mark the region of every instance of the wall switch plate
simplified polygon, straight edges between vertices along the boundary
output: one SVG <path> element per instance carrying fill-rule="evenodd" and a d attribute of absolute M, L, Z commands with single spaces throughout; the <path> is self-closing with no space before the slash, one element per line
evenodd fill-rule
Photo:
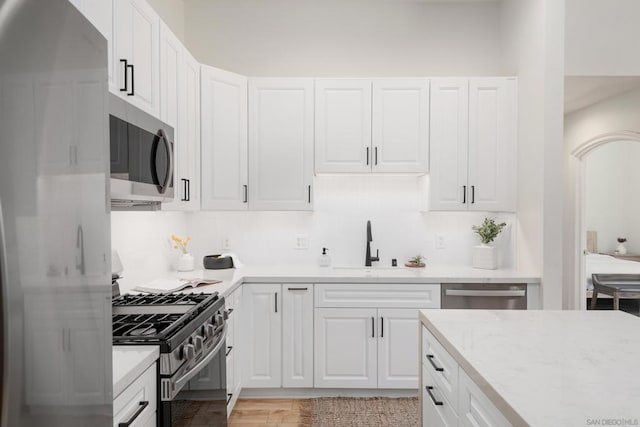
<path fill-rule="evenodd" d="M 231 239 L 228 237 L 224 237 L 222 240 L 221 249 L 223 250 L 227 250 L 231 249 Z"/>
<path fill-rule="evenodd" d="M 308 235 L 296 235 L 295 243 L 294 248 L 297 249 L 308 249 L 309 247 L 309 239 Z"/>
<path fill-rule="evenodd" d="M 446 247 L 445 238 L 443 234 L 437 234 L 436 236 L 435 245 L 436 249 L 445 249 Z"/>

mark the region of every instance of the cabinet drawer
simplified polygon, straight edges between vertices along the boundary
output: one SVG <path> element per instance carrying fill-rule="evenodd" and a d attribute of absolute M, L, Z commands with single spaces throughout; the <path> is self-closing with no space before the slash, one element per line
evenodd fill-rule
<path fill-rule="evenodd" d="M 156 417 L 157 402 L 156 387 L 156 364 L 154 363 L 119 395 L 115 399 L 113 405 L 114 423 L 114 427 L 117 427 L 121 423 L 125 423 L 135 417 L 135 421 L 131 425 L 131 427 L 137 427 L 152 424 L 149 420 Z M 145 405 L 144 401 L 149 403 L 141 410 L 141 407 Z M 141 412 L 136 416 L 137 411 Z"/>
<path fill-rule="evenodd" d="M 423 416 L 422 425 L 426 427 L 442 426 L 449 427 L 458 427 L 458 418 L 454 409 L 431 374 L 426 366 L 422 366 L 423 386 L 421 391 L 422 395 L 422 412 Z"/>
<path fill-rule="evenodd" d="M 421 358 L 423 366 L 430 374 L 441 392 L 451 404 L 456 412 L 458 408 L 458 365 L 451 355 L 450 355 L 424 326 L 422 329 L 422 356 Z"/>
<path fill-rule="evenodd" d="M 461 427 L 512 427 L 509 422 L 489 399 L 471 379 L 463 369 L 459 369 L 459 418 Z"/>
<path fill-rule="evenodd" d="M 360 307 L 383 308 L 440 308 L 440 284 L 341 284 L 315 284 L 315 307 Z"/>

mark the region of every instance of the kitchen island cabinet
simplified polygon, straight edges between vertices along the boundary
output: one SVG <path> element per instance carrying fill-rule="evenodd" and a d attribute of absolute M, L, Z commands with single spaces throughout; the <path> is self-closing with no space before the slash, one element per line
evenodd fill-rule
<path fill-rule="evenodd" d="M 459 310 L 423 311 L 419 312 L 422 326 L 420 353 L 421 378 L 420 397 L 424 426 L 441 425 L 542 426 L 597 425 L 616 420 L 640 420 L 640 383 L 629 378 L 637 378 L 640 373 L 637 361 L 640 356 L 640 318 L 619 311 Z"/>

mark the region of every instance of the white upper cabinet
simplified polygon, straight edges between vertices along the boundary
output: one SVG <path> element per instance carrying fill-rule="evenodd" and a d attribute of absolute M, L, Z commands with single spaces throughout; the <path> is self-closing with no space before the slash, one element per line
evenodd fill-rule
<path fill-rule="evenodd" d="M 428 169 L 429 151 L 429 79 L 381 79 L 373 81 L 373 126 L 372 141 L 373 151 L 372 160 L 374 172 L 426 173 Z"/>
<path fill-rule="evenodd" d="M 159 118 L 160 65 L 159 56 L 159 30 L 160 20 L 158 16 L 147 2 L 143 0 L 114 0 L 113 5 L 114 76 L 115 84 L 115 92 L 133 104 Z"/>
<path fill-rule="evenodd" d="M 430 193 L 429 209 L 433 210 L 516 211 L 516 203 L 517 91 L 516 78 L 499 78 L 452 79 L 433 79 L 431 103 L 431 137 Z"/>
<path fill-rule="evenodd" d="M 201 69 L 202 77 L 202 162 L 202 209 L 246 210 L 248 205 L 247 108 L 247 81 L 246 77 L 203 65 Z"/>
<path fill-rule="evenodd" d="M 495 78 L 470 79 L 469 110 L 469 184 L 471 188 L 470 209 L 482 211 L 516 211 L 516 182 L 517 100 L 516 96 L 517 90 L 515 79 Z"/>
<path fill-rule="evenodd" d="M 199 209 L 199 194 L 200 170 L 199 165 L 200 131 L 200 64 L 190 55 L 188 51 L 171 31 L 162 22 L 160 34 L 160 61 L 161 65 L 160 76 L 160 106 L 161 120 L 174 127 L 174 180 L 175 194 L 173 202 L 163 204 L 163 210 L 169 210 L 194 211 Z"/>
<path fill-rule="evenodd" d="M 320 173 L 359 172 L 370 172 L 371 165 L 371 80 L 349 79 L 315 79 L 315 172 Z"/>
<path fill-rule="evenodd" d="M 249 79 L 249 206 L 255 210 L 312 210 L 313 193 L 312 182 L 313 178 L 314 84 L 312 79 Z"/>
<path fill-rule="evenodd" d="M 466 210 L 466 197 L 468 162 L 468 112 L 469 106 L 468 79 L 431 79 L 431 86 L 430 163 L 430 210 Z"/>
<path fill-rule="evenodd" d="M 109 87 L 115 91 L 114 71 L 113 50 L 112 36 L 113 32 L 113 6 L 112 1 L 108 0 L 69 0 L 96 28 L 107 40 L 108 48 L 108 65 Z"/>

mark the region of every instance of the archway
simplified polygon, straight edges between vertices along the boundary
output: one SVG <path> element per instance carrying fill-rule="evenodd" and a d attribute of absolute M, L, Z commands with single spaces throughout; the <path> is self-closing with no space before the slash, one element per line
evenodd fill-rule
<path fill-rule="evenodd" d="M 585 195 L 586 167 L 586 159 L 594 150 L 607 144 L 623 141 L 632 141 L 640 143 L 640 132 L 625 130 L 607 133 L 596 136 L 586 141 L 575 148 L 570 154 L 578 160 L 578 167 L 575 168 L 574 177 L 575 207 L 574 205 L 576 234 L 575 235 L 574 248 L 578 249 L 581 255 L 576 257 L 573 267 L 578 282 L 574 284 L 574 293 L 573 291 L 574 302 L 573 306 L 578 309 L 585 310 L 586 308 L 587 283 L 586 270 L 587 239 Z"/>

